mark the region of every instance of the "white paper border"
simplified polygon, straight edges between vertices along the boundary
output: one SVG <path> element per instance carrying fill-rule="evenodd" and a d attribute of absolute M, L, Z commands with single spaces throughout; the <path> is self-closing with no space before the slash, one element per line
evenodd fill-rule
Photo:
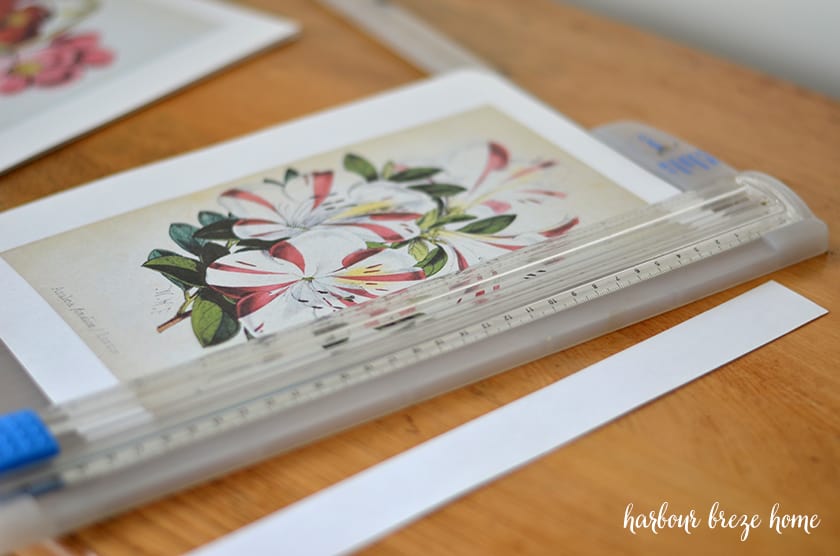
<path fill-rule="evenodd" d="M 294 121 L 212 147 L 111 176 L 0 214 L 0 252 L 145 206 L 217 185 L 267 169 L 487 105 L 495 107 L 646 201 L 655 202 L 677 193 L 676 189 L 591 137 L 587 132 L 497 76 L 475 71 L 463 71 L 432 79 Z M 80 385 L 91 385 L 85 394 L 113 383 L 114 376 L 90 349 L 75 348 L 60 358 L 62 367 L 73 370 L 58 377 L 51 359 L 32 355 L 45 347 L 40 334 L 49 330 L 51 345 L 64 347 L 84 343 L 67 323 L 7 265 L 0 265 L 0 283 L 17 285 L 0 291 L 0 306 L 13 307 L 0 319 L 0 336 L 52 401 L 61 402 L 80 395 Z M 28 315 L 25 320 L 13 319 L 14 313 Z"/>
<path fill-rule="evenodd" d="M 57 106 L 0 131 L 0 173 L 5 171 L 47 150 L 55 147 L 187 85 L 244 57 L 297 34 L 298 26 L 294 22 L 253 12 L 211 0 L 177 0 L 177 8 L 219 26 L 198 39 L 160 59 L 148 63 L 127 74 L 105 82 L 81 96 L 61 102 Z M 145 0 L 151 2 L 171 5 L 172 0 Z"/>

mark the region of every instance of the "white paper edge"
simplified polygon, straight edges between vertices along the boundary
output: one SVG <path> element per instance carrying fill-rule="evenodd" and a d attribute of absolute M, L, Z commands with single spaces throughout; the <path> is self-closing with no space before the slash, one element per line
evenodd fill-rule
<path fill-rule="evenodd" d="M 265 48 L 274 43 L 291 38 L 298 33 L 298 25 L 294 22 L 210 0 L 179 0 L 177 7 L 220 26 L 201 38 L 156 61 L 146 64 L 132 72 L 104 83 L 80 97 L 67 100 L 53 108 L 0 131 L 0 172 L 7 170 L 51 148 L 55 147 L 187 85 L 240 59 Z M 162 3 L 170 3 L 159 0 L 146 0 Z"/>
<path fill-rule="evenodd" d="M 610 149 L 568 120 L 500 78 L 484 72 L 461 71 L 408 86 L 204 149 L 118 174 L 43 199 L 0 214 L 0 252 L 167 199 L 174 198 L 322 152 L 329 151 L 485 105 L 494 106 L 649 203 L 658 201 L 679 192 L 672 186 Z M 71 348 L 74 359 L 62 358 L 73 373 L 57 375 L 50 361 L 36 354 L 45 348 L 39 331 L 50 330 L 50 343 L 61 350 L 83 341 L 38 293 L 22 293 L 27 286 L 7 264 L 0 267 L 0 283 L 16 283 L 16 291 L 0 289 L 0 306 L 11 307 L 25 299 L 28 318 L 22 322 L 3 316 L 0 320 L 0 337 L 51 400 L 59 404 L 83 393 L 92 393 L 116 379 L 91 349 Z"/>
<path fill-rule="evenodd" d="M 387 460 L 190 553 L 194 556 L 213 556 L 231 554 L 260 554 L 332 555 L 356 551 L 437 508 L 646 403 L 653 400 L 825 314 L 827 310 L 779 284 L 771 281 L 572 375 Z"/>

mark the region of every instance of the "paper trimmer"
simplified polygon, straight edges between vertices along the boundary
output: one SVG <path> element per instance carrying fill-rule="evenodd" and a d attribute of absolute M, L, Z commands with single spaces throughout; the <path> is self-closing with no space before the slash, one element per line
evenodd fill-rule
<path fill-rule="evenodd" d="M 0 537 L 4 548 L 64 532 L 126 508 L 392 410 L 526 362 L 818 254 L 827 249 L 827 229 L 785 185 L 759 173 L 742 173 L 684 192 L 668 200 L 511 253 L 456 274 L 438 278 L 318 320 L 310 325 L 216 352 L 200 359 L 40 413 L 24 411 L 3 417 L 0 466 L 6 469 L 0 487 Z"/>

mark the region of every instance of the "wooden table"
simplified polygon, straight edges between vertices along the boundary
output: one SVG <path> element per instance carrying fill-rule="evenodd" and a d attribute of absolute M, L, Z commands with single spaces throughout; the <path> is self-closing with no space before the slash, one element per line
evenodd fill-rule
<path fill-rule="evenodd" d="M 836 554 L 840 552 L 840 332 L 837 314 L 831 314 L 603 428 L 393 534 L 365 552 L 371 554 L 625 553 L 630 554 Z M 792 85 L 549 0 L 482 0 L 403 0 L 406 5 L 494 65 L 515 82 L 587 127 L 619 119 L 637 119 L 665 129 L 721 157 L 736 167 L 761 169 L 789 183 L 831 228 L 831 252 L 774 274 L 772 278 L 840 313 L 840 264 L 836 251 L 840 237 L 840 103 Z M 297 43 L 270 50 L 0 177 L 0 208 L 7 208 L 119 171 L 210 144 L 421 78 L 421 73 L 338 17 L 308 0 L 249 0 L 243 3 L 299 19 L 305 32 Z M 758 284 L 761 279 L 413 407 L 82 530 L 63 540 L 71 550 L 91 550 L 103 555 L 180 553 L 209 541 L 430 438 L 653 335 Z M 674 511 L 706 513 L 716 500 L 729 512 L 768 515 L 776 501 L 784 511 L 821 515 L 821 525 L 809 535 L 796 531 L 779 536 L 764 526 L 742 544 L 736 531 L 702 527 L 689 536 L 679 531 L 632 535 L 622 527 L 626 504 L 650 511 L 666 500 Z"/>

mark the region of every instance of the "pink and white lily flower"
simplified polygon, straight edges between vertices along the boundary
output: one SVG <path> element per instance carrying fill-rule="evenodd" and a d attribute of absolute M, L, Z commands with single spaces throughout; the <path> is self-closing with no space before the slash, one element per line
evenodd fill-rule
<path fill-rule="evenodd" d="M 425 277 L 424 272 L 414 267 L 416 260 L 402 250 L 369 250 L 362 239 L 345 231 L 330 229 L 320 229 L 300 234 L 288 240 L 278 242 L 269 250 L 242 251 L 221 257 L 209 265 L 206 272 L 206 282 L 211 288 L 237 301 L 237 314 L 244 327 L 254 336 L 284 329 L 388 293 L 402 289 Z"/>
<path fill-rule="evenodd" d="M 505 214 L 516 214 L 517 218 L 504 231 L 504 236 L 518 236 L 524 234 L 537 234 L 545 238 L 566 232 L 576 219 L 566 213 L 566 195 L 562 190 L 563 179 L 567 171 L 557 160 L 537 160 L 525 161 L 512 158 L 506 148 L 499 143 L 490 141 L 458 152 L 445 165 L 446 171 L 454 181 L 466 187 L 467 191 L 451 198 L 449 206 L 450 211 L 474 215 L 479 219 Z"/>
<path fill-rule="evenodd" d="M 567 213 L 564 193 L 559 189 L 566 169 L 554 160 L 519 161 L 512 159 L 504 146 L 495 142 L 487 142 L 458 152 L 442 165 L 445 169 L 445 173 L 434 177 L 436 181 L 458 184 L 467 190 L 448 199 L 447 214 L 452 215 L 467 215 L 475 217 L 472 221 L 453 221 L 437 227 L 430 238 L 448 254 L 448 261 L 441 273 L 460 270 L 508 252 L 564 233 L 579 223 L 578 218 Z M 483 232 L 478 222 L 488 223 Z"/>
<path fill-rule="evenodd" d="M 284 183 L 268 181 L 258 184 L 234 188 L 222 193 L 219 202 L 232 214 L 239 219 L 233 227 L 234 234 L 241 239 L 256 239 L 266 241 L 275 241 L 292 238 L 319 227 L 343 227 L 370 241 L 398 241 L 414 235 L 419 231 L 414 220 L 435 205 L 427 195 L 385 181 L 337 183 L 335 174 L 331 171 L 297 175 Z"/>

